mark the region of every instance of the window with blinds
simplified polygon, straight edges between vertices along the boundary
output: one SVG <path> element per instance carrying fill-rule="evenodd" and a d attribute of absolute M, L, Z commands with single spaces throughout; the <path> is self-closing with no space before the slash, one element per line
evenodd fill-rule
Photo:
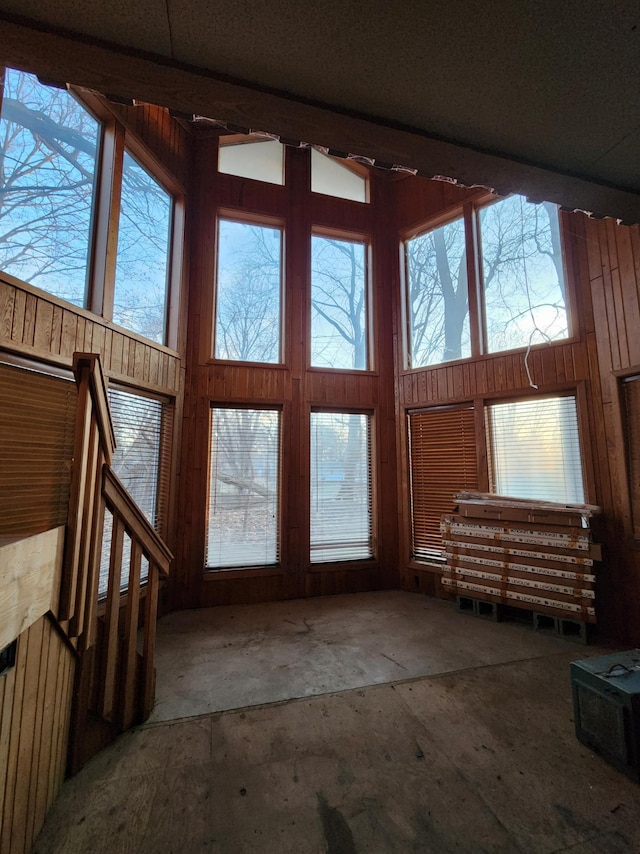
<path fill-rule="evenodd" d="M 0 364 L 0 535 L 7 536 L 36 533 L 65 524 L 67 520 L 72 461 L 74 449 L 77 391 L 74 383 L 61 378 L 6 364 Z"/>
<path fill-rule="evenodd" d="M 417 560 L 442 559 L 442 546 L 440 530 L 441 515 L 453 511 L 453 494 L 463 490 L 478 490 L 474 416 L 474 411 L 471 405 L 457 407 L 436 408 L 408 413 L 410 488 L 412 545 L 412 557 Z"/>
<path fill-rule="evenodd" d="M 273 565 L 279 563 L 280 551 L 279 521 L 280 511 L 280 410 L 214 407 L 211 415 L 209 489 L 206 564 L 211 569 L 226 569 Z"/>
<path fill-rule="evenodd" d="M 634 539 L 640 540 L 640 375 L 635 375 L 624 380 L 622 385 L 625 423 L 628 477 Z"/>
<path fill-rule="evenodd" d="M 584 503 L 584 492 L 580 446 L 575 397 L 568 395 L 543 398 L 535 398 L 488 405 L 485 409 L 488 435 L 490 487 L 492 492 L 500 495 L 565 503 Z"/>
<path fill-rule="evenodd" d="M 310 528 L 311 541 L 310 554 L 311 563 L 359 560 L 373 557 L 371 425 L 372 419 L 368 414 L 318 411 L 311 412 L 311 497 Z"/>
<path fill-rule="evenodd" d="M 117 389 L 111 388 L 108 393 L 116 444 L 116 448 L 112 461 L 112 468 L 148 520 L 161 535 L 165 534 L 169 486 L 171 442 L 171 421 L 168 404 L 156 399 Z M 105 517 L 99 588 L 99 594 L 103 595 L 107 589 L 110 547 L 112 534 L 112 516 L 107 510 Z M 125 534 L 123 554 L 121 585 L 123 591 L 128 585 L 129 560 L 131 544 L 129 537 Z M 143 582 L 148 574 L 148 562 L 143 558 L 141 577 Z"/>

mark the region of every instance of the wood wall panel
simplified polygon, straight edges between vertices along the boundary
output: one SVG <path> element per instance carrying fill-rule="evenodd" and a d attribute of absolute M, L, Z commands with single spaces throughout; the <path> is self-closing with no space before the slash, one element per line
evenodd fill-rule
<path fill-rule="evenodd" d="M 18 854 L 30 851 L 43 823 L 46 812 L 57 795 L 63 781 L 65 772 L 72 687 L 75 659 L 46 615 L 19 636 L 15 667 L 0 677 L 0 850 Z"/>
<path fill-rule="evenodd" d="M 407 459 L 403 417 L 406 408 L 474 401 L 481 407 L 484 400 L 572 389 L 577 391 L 587 500 L 602 506 L 602 515 L 594 522 L 606 555 L 598 578 L 597 600 L 600 633 L 627 642 L 640 643 L 640 615 L 635 605 L 640 595 L 640 546 L 632 538 L 624 440 L 619 391 L 619 375 L 640 371 L 640 227 L 619 226 L 612 220 L 592 220 L 580 214 L 560 214 L 573 332 L 571 340 L 533 347 L 527 359 L 532 379 L 539 389 L 530 389 L 523 351 L 491 355 L 409 372 L 399 369 L 396 380 L 399 458 Z M 400 234 L 456 208 L 473 196 L 473 191 L 407 178 L 395 182 L 395 212 Z M 398 482 L 403 587 L 443 595 L 439 582 L 426 579 L 428 571 L 410 562 L 406 465 L 401 466 Z M 397 365 L 402 365 L 402 347 L 398 309 L 396 305 L 394 336 Z M 397 276 L 394 286 L 401 290 Z"/>
<path fill-rule="evenodd" d="M 189 183 L 189 152 L 190 133 L 178 122 L 170 116 L 167 109 L 149 104 L 139 104 L 135 106 L 126 106 L 110 102 L 110 108 L 127 129 L 137 136 L 185 189 Z"/>
<path fill-rule="evenodd" d="M 396 455 L 393 415 L 393 362 L 391 330 L 391 292 L 388 285 L 390 244 L 387 239 L 390 193 L 388 180 L 376 177 L 372 181 L 371 204 L 362 205 L 310 193 L 310 152 L 298 149 L 286 149 L 286 187 L 278 187 L 216 173 L 217 141 L 214 135 L 203 135 L 195 143 L 194 173 L 200 176 L 191 207 L 195 251 L 190 258 L 190 292 L 184 432 L 179 503 L 183 513 L 175 572 L 170 597 L 178 605 L 191 607 L 273 600 L 386 587 L 397 585 L 397 537 L 394 492 Z M 211 572 L 204 574 L 210 406 L 224 403 L 250 406 L 277 405 L 282 408 L 283 448 L 281 542 L 281 564 L 278 569 Z M 338 566 L 309 567 L 309 409 L 314 406 L 373 412 L 375 425 L 377 560 Z M 285 238 L 285 364 L 277 366 L 226 363 L 211 359 L 216 226 L 217 214 L 283 223 Z M 310 237 L 315 226 L 337 235 L 371 237 L 373 260 L 374 372 L 308 369 L 308 317 L 310 293 Z"/>
<path fill-rule="evenodd" d="M 620 377 L 637 373 L 640 369 L 640 227 L 619 226 L 612 221 L 581 218 L 582 222 L 589 292 L 593 301 L 594 332 L 588 336 L 590 366 L 593 379 L 590 397 L 590 417 L 593 423 L 594 443 L 593 463 L 599 490 L 598 500 L 602 507 L 601 534 L 605 547 L 602 571 L 599 577 L 598 592 L 604 625 L 610 635 L 627 643 L 640 644 L 640 615 L 637 604 L 640 593 L 640 544 L 633 538 L 620 385 Z"/>
<path fill-rule="evenodd" d="M 50 362 L 65 367 L 71 367 L 73 351 L 94 352 L 99 354 L 107 376 L 118 381 L 137 385 L 168 394 L 176 394 L 180 388 L 179 376 L 180 360 L 175 352 L 117 328 L 84 310 L 73 308 L 66 302 L 0 272 L 0 348 L 44 362 Z"/>

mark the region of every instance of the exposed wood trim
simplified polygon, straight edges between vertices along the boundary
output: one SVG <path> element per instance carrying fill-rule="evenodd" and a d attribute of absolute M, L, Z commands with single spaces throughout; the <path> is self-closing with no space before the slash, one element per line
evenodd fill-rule
<path fill-rule="evenodd" d="M 576 209 L 613 217 L 628 223 L 640 222 L 640 194 L 621 188 L 598 183 L 584 176 L 562 174 L 550 169 L 438 139 L 418 130 L 395 126 L 378 118 L 356 116 L 326 105 L 308 102 L 242 82 L 223 79 L 204 69 L 184 65 L 158 55 L 136 54 L 131 50 L 81 37 L 49 32 L 33 21 L 27 26 L 6 15 L 0 22 L 0 62 L 40 74 L 51 79 L 62 78 L 84 87 L 167 107 L 183 114 L 200 114 L 251 129 L 256 128 L 290 139 L 299 139 L 337 150 L 374 158 L 377 162 L 414 168 L 427 177 L 445 176 L 467 186 L 482 185 L 504 195 L 516 192 Z"/>

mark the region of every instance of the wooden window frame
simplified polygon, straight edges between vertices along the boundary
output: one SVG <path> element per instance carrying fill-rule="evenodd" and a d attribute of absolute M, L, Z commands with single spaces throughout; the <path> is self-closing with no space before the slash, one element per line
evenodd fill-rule
<path fill-rule="evenodd" d="M 287 369 L 289 365 L 289 341 L 286 333 L 287 287 L 286 275 L 287 271 L 287 233 L 285 220 L 279 217 L 256 213 L 242 209 L 222 207 L 216 211 L 215 222 L 213 273 L 213 279 L 210 290 L 210 328 L 206 362 L 210 364 L 218 364 L 230 366 L 259 367 L 270 369 Z M 262 362 L 220 358 L 215 355 L 216 345 L 217 312 L 218 296 L 218 276 L 220 221 L 228 221 L 251 226 L 265 227 L 280 230 L 280 282 L 279 305 L 279 362 Z"/>
<path fill-rule="evenodd" d="M 375 330 L 376 322 L 373 288 L 374 277 L 373 268 L 373 255 L 372 234 L 319 225 L 312 225 L 309 237 L 309 248 L 308 252 L 309 264 L 306 315 L 306 370 L 312 372 L 350 374 L 358 376 L 377 375 L 376 352 L 375 344 L 376 340 Z M 365 269 L 364 283 L 367 360 L 367 367 L 363 369 L 315 366 L 311 364 L 312 321 L 312 241 L 314 237 L 333 239 L 340 241 L 360 244 L 364 246 Z"/>
<path fill-rule="evenodd" d="M 216 401 L 210 400 L 209 405 L 207 437 L 206 482 L 204 517 L 204 546 L 202 579 L 206 580 L 247 578 L 264 576 L 283 575 L 286 563 L 286 506 L 285 485 L 286 475 L 283 460 L 284 439 L 286 428 L 286 404 L 266 401 L 242 402 L 227 400 Z M 225 567 L 207 565 L 207 545 L 209 517 L 209 506 L 211 491 L 212 448 L 211 443 L 213 409 L 246 410 L 261 410 L 279 413 L 278 457 L 278 469 L 277 522 L 276 535 L 278 546 L 278 559 L 274 564 Z"/>
<path fill-rule="evenodd" d="M 489 352 L 487 348 L 486 315 L 483 278 L 481 268 L 482 263 L 479 214 L 482 209 L 502 201 L 509 196 L 500 197 L 485 193 L 478 198 L 451 207 L 434 216 L 400 232 L 399 254 L 401 303 L 400 310 L 402 349 L 402 373 L 431 370 L 484 357 L 490 358 L 549 346 L 549 342 L 532 343 L 529 347 L 525 346 Z M 460 359 L 439 362 L 427 366 L 411 367 L 411 335 L 409 315 L 409 278 L 407 260 L 407 242 L 456 220 L 464 220 L 471 352 L 470 356 Z M 570 268 L 570 255 L 563 212 L 558 206 L 558 214 L 565 292 L 565 304 L 568 332 L 567 336 L 550 342 L 557 345 L 575 342 L 578 338 L 577 309 Z"/>

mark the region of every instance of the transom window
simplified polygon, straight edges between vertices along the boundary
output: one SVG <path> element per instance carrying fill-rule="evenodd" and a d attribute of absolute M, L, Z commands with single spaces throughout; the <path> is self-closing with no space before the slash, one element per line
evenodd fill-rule
<path fill-rule="evenodd" d="M 313 234 L 312 240 L 311 311 L 311 363 L 312 367 L 365 370 L 369 367 L 368 340 L 367 272 L 366 267 L 367 247 L 364 242 L 338 239 Z"/>
<path fill-rule="evenodd" d="M 474 223 L 473 217 L 458 218 L 407 240 L 405 244 L 408 342 L 407 367 L 414 368 L 566 338 L 569 333 L 563 260 L 557 207 L 551 203 L 531 204 L 519 195 L 479 207 Z M 476 286 L 468 277 L 469 269 L 478 277 L 477 299 L 470 301 L 470 289 Z M 470 303 L 479 305 L 476 316 L 470 315 Z"/>
<path fill-rule="evenodd" d="M 282 143 L 273 139 L 239 135 L 221 136 L 219 144 L 218 171 L 223 173 L 279 185 L 284 185 L 284 147 Z"/>
<path fill-rule="evenodd" d="M 215 357 L 221 359 L 279 364 L 281 357 L 282 229 L 224 219 L 218 221 L 217 281 L 216 298 Z"/>
<path fill-rule="evenodd" d="M 363 203 L 368 202 L 368 182 L 366 177 L 362 174 L 348 161 L 329 156 L 315 149 L 311 149 L 311 186 L 312 192 Z"/>

